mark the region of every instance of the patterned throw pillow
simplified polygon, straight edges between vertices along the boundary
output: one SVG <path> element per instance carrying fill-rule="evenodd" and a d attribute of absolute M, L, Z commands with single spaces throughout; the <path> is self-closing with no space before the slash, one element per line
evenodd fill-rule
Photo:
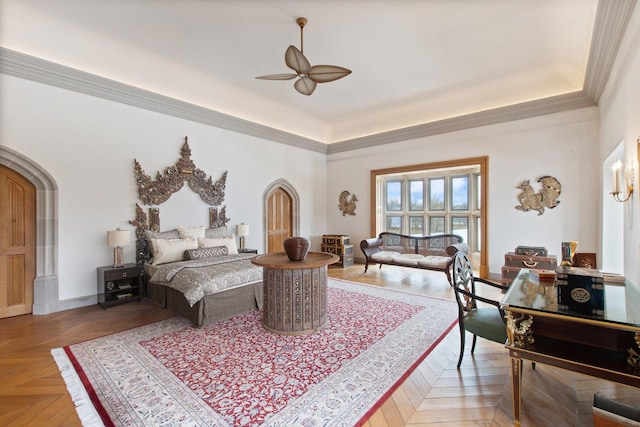
<path fill-rule="evenodd" d="M 177 228 L 179 234 L 181 239 L 190 238 L 196 238 L 205 237 L 205 226 L 194 226 L 190 227 L 182 226 Z"/>
<path fill-rule="evenodd" d="M 228 255 L 228 248 L 225 246 L 215 246 L 217 247 L 202 248 L 196 249 L 186 250 L 184 255 L 187 260 L 198 260 Z"/>
<path fill-rule="evenodd" d="M 225 245 L 228 249 L 228 254 L 238 254 L 238 252 L 234 233 L 230 237 L 220 238 L 198 238 L 199 248 L 206 248 Z"/>

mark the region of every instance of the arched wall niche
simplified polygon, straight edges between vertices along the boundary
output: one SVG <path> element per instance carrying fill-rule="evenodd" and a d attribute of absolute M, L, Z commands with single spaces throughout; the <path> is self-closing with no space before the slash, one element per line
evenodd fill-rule
<path fill-rule="evenodd" d="M 0 164 L 9 168 L 22 175 L 36 187 L 36 276 L 34 282 L 34 294 L 33 315 L 39 315 L 48 314 L 59 310 L 59 302 L 58 253 L 58 187 L 52 176 L 37 163 L 25 156 L 5 146 L 0 146 Z"/>

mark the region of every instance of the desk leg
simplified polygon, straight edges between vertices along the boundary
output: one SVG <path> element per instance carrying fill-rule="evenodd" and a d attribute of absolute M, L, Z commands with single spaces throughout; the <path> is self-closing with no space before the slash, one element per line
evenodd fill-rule
<path fill-rule="evenodd" d="M 522 363 L 522 359 L 513 355 L 512 354 L 511 359 L 512 392 L 513 406 L 514 426 L 520 426 L 521 400 L 521 383 Z"/>

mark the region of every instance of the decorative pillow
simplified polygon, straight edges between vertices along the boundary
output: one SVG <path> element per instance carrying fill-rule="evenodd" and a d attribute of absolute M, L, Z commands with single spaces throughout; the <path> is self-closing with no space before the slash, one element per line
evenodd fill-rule
<path fill-rule="evenodd" d="M 233 233 L 228 230 L 226 226 L 222 226 L 222 227 L 213 228 L 209 228 L 205 230 L 205 236 L 201 236 L 203 237 L 210 238 L 220 238 L 229 237 L 233 236 Z"/>
<path fill-rule="evenodd" d="M 218 246 L 226 246 L 228 249 L 228 254 L 238 254 L 236 242 L 234 233 L 230 237 L 216 238 L 198 238 L 198 244 L 200 248 L 208 248 Z"/>
<path fill-rule="evenodd" d="M 177 229 L 173 229 L 163 232 L 156 232 L 149 230 L 144 231 L 146 238 L 149 243 L 148 248 L 152 257 L 154 254 L 153 246 L 151 243 L 151 239 L 181 239 Z"/>
<path fill-rule="evenodd" d="M 180 238 L 184 239 L 187 238 L 194 238 L 205 237 L 205 226 L 194 226 L 190 227 L 182 226 L 177 228 Z"/>
<path fill-rule="evenodd" d="M 184 254 L 187 260 L 195 260 L 211 258 L 215 257 L 228 255 L 228 248 L 225 246 L 215 246 L 217 247 L 202 248 L 196 249 L 186 250 Z"/>
<path fill-rule="evenodd" d="M 158 265 L 166 263 L 184 260 L 184 253 L 186 250 L 198 248 L 198 241 L 194 238 L 189 238 L 185 239 L 150 239 L 153 247 L 154 256 L 152 265 Z"/>

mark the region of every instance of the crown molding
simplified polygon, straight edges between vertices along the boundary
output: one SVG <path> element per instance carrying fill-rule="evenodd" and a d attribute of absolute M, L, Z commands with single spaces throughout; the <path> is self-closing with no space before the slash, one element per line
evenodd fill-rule
<path fill-rule="evenodd" d="M 168 115 L 276 142 L 326 154 L 326 144 L 320 142 L 196 105 L 123 83 L 5 48 L 0 46 L 0 73 L 53 86 Z"/>
<path fill-rule="evenodd" d="M 608 80 L 620 46 L 637 0 L 599 0 L 597 9 L 585 77 L 583 91 L 597 103 L 598 103 Z"/>
<path fill-rule="evenodd" d="M 484 126 L 555 113 L 566 110 L 595 106 L 593 100 L 582 91 L 570 93 L 546 98 L 483 111 L 427 123 L 395 130 L 353 139 L 332 144 L 328 148 L 328 154 L 330 154 L 397 142 Z"/>

